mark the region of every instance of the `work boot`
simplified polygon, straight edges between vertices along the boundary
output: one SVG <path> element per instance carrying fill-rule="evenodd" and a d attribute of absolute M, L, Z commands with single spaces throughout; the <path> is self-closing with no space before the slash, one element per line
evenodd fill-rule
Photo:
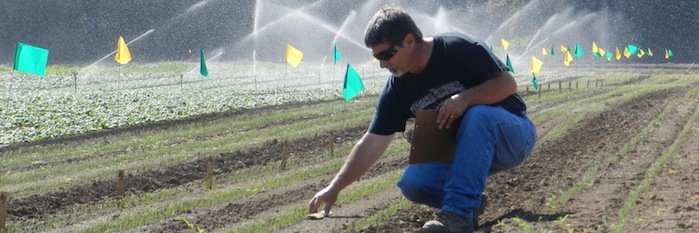
<path fill-rule="evenodd" d="M 473 210 L 473 214 L 474 218 L 470 219 L 462 217 L 454 213 L 445 211 L 441 212 L 438 216 L 437 219 L 426 222 L 423 226 L 423 232 L 432 233 L 455 233 L 468 232 L 466 233 L 474 232 L 478 227 L 478 221 L 481 214 L 484 213 L 486 207 L 488 203 L 488 197 L 483 194 L 480 199 L 479 206 Z"/>
<path fill-rule="evenodd" d="M 482 194 L 480 200 L 479 206 L 477 208 L 473 210 L 473 216 L 474 216 L 473 220 L 474 224 L 473 223 L 475 229 L 479 228 L 479 218 L 484 212 L 488 203 L 488 197 L 484 194 Z"/>
<path fill-rule="evenodd" d="M 436 219 L 426 222 L 423 226 L 423 232 L 430 233 L 471 233 L 475 231 L 474 223 L 473 219 L 465 218 L 451 212 L 443 211 L 439 213 Z"/>

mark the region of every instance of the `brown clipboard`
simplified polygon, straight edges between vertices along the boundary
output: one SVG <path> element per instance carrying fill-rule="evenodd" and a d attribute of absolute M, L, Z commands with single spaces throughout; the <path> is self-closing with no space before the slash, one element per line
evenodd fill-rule
<path fill-rule="evenodd" d="M 449 128 L 438 129 L 438 126 L 436 122 L 437 110 L 421 110 L 416 113 L 415 122 L 415 126 L 412 138 L 412 143 L 409 158 L 409 164 L 413 164 L 439 162 L 448 162 L 453 161 L 456 145 L 456 139 L 458 130 L 461 122 L 461 118 L 456 119 Z"/>

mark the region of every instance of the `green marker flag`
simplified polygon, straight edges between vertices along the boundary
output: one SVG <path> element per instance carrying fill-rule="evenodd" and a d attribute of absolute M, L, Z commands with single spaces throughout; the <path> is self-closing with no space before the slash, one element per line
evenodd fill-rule
<path fill-rule="evenodd" d="M 204 50 L 205 49 L 200 49 L 200 55 L 201 59 L 200 64 L 200 74 L 206 78 L 208 78 L 208 73 L 207 68 L 205 63 Z"/>
<path fill-rule="evenodd" d="M 512 65 L 508 54 L 506 54 L 506 64 L 510 72 L 512 72 L 514 74 L 515 72 Z"/>
<path fill-rule="evenodd" d="M 550 54 L 553 58 L 554 54 L 554 49 L 552 45 L 550 52 Z"/>
<path fill-rule="evenodd" d="M 577 59 L 578 58 L 584 54 L 584 53 L 582 49 L 579 44 L 576 44 L 574 55 Z"/>
<path fill-rule="evenodd" d="M 533 78 L 532 79 L 533 86 L 535 90 L 538 90 L 539 86 L 536 78 L 534 73 L 532 73 Z"/>
<path fill-rule="evenodd" d="M 336 45 L 334 47 L 334 64 L 338 64 L 336 63 L 341 59 L 341 55 Z"/>
<path fill-rule="evenodd" d="M 17 44 L 14 67 L 14 70 L 24 72 L 41 76 L 45 76 L 45 73 L 49 51 L 45 49 L 37 47 L 22 43 Z"/>
<path fill-rule="evenodd" d="M 344 81 L 343 92 L 343 96 L 346 101 L 348 101 L 355 97 L 359 93 L 364 90 L 364 86 L 362 82 L 361 78 L 357 72 L 348 64 Z"/>
<path fill-rule="evenodd" d="M 627 47 L 630 54 L 632 54 L 632 55 L 637 53 L 638 51 L 638 47 L 631 44 L 627 44 Z"/>

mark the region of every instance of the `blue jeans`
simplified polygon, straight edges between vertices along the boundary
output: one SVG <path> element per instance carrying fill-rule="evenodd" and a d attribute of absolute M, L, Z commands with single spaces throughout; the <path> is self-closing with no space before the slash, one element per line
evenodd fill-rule
<path fill-rule="evenodd" d="M 469 108 L 464 115 L 457 136 L 457 143 L 454 161 L 434 163 L 412 164 L 407 167 L 401 179 L 397 184 L 405 197 L 413 202 L 424 204 L 450 212 L 455 213 L 466 218 L 473 218 L 472 210 L 478 207 L 486 182 L 488 175 L 515 167 L 523 162 L 529 155 L 533 149 L 536 139 L 535 125 L 525 116 L 521 116 L 511 113 L 503 108 L 483 105 L 477 105 Z"/>

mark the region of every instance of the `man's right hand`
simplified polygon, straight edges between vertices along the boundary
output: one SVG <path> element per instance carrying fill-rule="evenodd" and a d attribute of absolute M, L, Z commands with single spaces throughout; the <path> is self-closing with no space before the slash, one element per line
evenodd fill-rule
<path fill-rule="evenodd" d="M 330 213 L 330 210 L 336 201 L 340 191 L 339 189 L 336 189 L 331 186 L 329 186 L 319 191 L 314 197 L 313 197 L 309 203 L 309 213 L 314 214 L 312 213 L 317 213 L 320 206 L 324 203 L 326 204 L 324 210 L 326 216 Z"/>

